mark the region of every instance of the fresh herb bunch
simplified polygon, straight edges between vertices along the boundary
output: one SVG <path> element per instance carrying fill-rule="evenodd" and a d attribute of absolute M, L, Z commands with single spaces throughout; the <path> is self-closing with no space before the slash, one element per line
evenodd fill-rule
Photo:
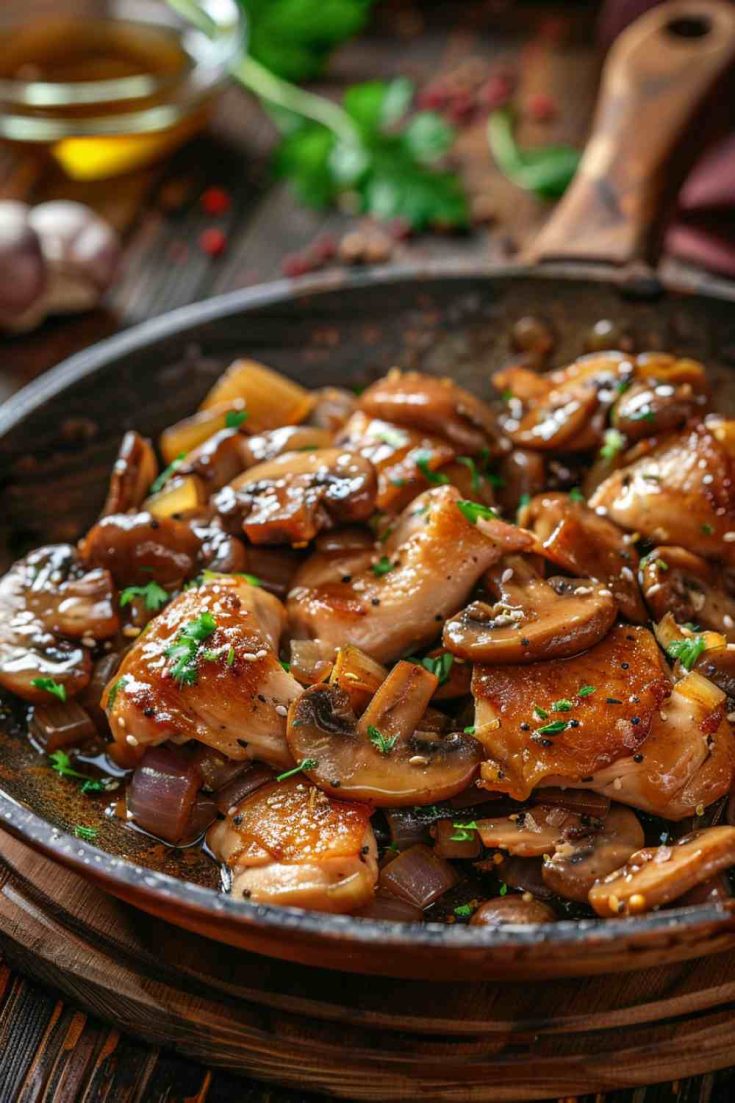
<path fill-rule="evenodd" d="M 531 192 L 541 199 L 555 199 L 563 195 L 577 169 L 581 154 L 570 146 L 559 144 L 523 149 L 517 143 L 514 131 L 514 115 L 511 109 L 503 108 L 490 113 L 487 130 L 489 146 L 497 165 L 506 177 L 523 189 Z"/>
<path fill-rule="evenodd" d="M 363 27 L 372 5 L 371 0 L 240 0 L 249 18 L 250 54 L 234 68 L 233 77 L 259 98 L 283 135 L 274 160 L 276 173 L 289 181 L 302 201 L 315 207 L 330 207 L 349 195 L 352 208 L 381 219 L 402 219 L 416 231 L 430 227 L 465 228 L 468 223 L 468 203 L 459 177 L 442 164 L 454 140 L 454 130 L 440 115 L 429 111 L 411 112 L 414 84 L 403 78 L 357 84 L 347 89 L 341 105 L 290 83 L 319 73 L 331 50 Z M 168 0 L 169 4 L 204 31 L 216 29 L 196 0 Z"/>

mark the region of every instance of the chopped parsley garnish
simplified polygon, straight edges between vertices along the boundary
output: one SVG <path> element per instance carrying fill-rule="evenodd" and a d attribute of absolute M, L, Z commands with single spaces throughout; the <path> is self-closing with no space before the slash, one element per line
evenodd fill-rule
<path fill-rule="evenodd" d="M 456 504 L 462 514 L 471 524 L 477 524 L 478 519 L 488 520 L 497 519 L 497 514 L 495 510 L 490 507 L 465 499 L 459 499 Z"/>
<path fill-rule="evenodd" d="M 653 411 L 649 408 L 646 408 L 641 410 L 633 412 L 630 416 L 632 421 L 640 421 L 653 422 L 655 419 Z"/>
<path fill-rule="evenodd" d="M 604 441 L 599 453 L 601 458 L 611 460 L 615 458 L 625 445 L 625 438 L 619 430 L 614 428 L 608 428 L 604 435 Z"/>
<path fill-rule="evenodd" d="M 291 667 L 290 662 L 283 660 L 279 660 L 280 664 L 285 671 L 290 673 Z"/>
<path fill-rule="evenodd" d="M 31 685 L 46 692 L 55 697 L 62 702 L 67 701 L 67 691 L 65 686 L 56 682 L 56 680 L 50 677 L 38 677 L 31 680 Z"/>
<path fill-rule="evenodd" d="M 535 718 L 540 719 L 547 719 L 549 715 L 548 711 L 537 705 L 533 705 L 533 714 Z"/>
<path fill-rule="evenodd" d="M 556 712 L 565 712 L 573 710 L 573 702 L 568 699 L 559 699 L 552 704 L 551 709 Z"/>
<path fill-rule="evenodd" d="M 584 495 L 578 487 L 575 487 L 570 490 L 568 494 L 569 500 L 575 502 L 580 503 L 584 503 L 586 500 Z"/>
<path fill-rule="evenodd" d="M 677 640 L 672 641 L 667 647 L 667 654 L 672 658 L 677 659 L 685 670 L 691 671 L 695 663 L 707 646 L 703 636 L 695 636 L 695 637 Z"/>
<path fill-rule="evenodd" d="M 555 720 L 536 729 L 538 734 L 545 735 L 553 735 L 558 734 L 566 730 L 569 722 L 561 720 Z"/>
<path fill-rule="evenodd" d="M 225 417 L 225 427 L 231 429 L 237 429 L 248 419 L 249 415 L 248 411 L 236 411 L 228 411 Z"/>
<path fill-rule="evenodd" d="M 389 427 L 379 429 L 381 430 L 374 434 L 375 438 L 397 449 L 405 446 L 409 440 L 406 434 L 399 430 Z"/>
<path fill-rule="evenodd" d="M 216 620 L 210 612 L 204 612 L 185 626 L 176 638 L 174 642 L 165 649 L 165 656 L 173 660 L 170 672 L 172 677 L 182 685 L 191 685 L 196 683 L 197 677 L 197 668 L 196 664 L 199 651 L 203 642 L 209 638 L 216 631 Z"/>
<path fill-rule="evenodd" d="M 382 577 L 394 569 L 395 565 L 388 556 L 383 555 L 376 563 L 372 565 L 372 572 L 378 577 Z"/>
<path fill-rule="evenodd" d="M 474 913 L 474 908 L 469 904 L 463 904 L 454 908 L 454 915 L 461 918 L 468 918 Z"/>
<path fill-rule="evenodd" d="M 474 838 L 474 833 L 477 829 L 477 822 L 473 820 L 466 822 L 453 822 L 452 826 L 455 830 L 454 834 L 449 837 L 451 841 L 461 842 L 472 841 Z"/>
<path fill-rule="evenodd" d="M 597 687 L 590 685 L 583 685 L 578 691 L 577 696 L 582 697 L 587 697 L 596 692 Z"/>
<path fill-rule="evenodd" d="M 181 452 L 174 459 L 158 476 L 150 486 L 150 493 L 155 494 L 162 490 L 164 486 L 181 465 L 186 457 L 186 452 Z"/>
<path fill-rule="evenodd" d="M 476 731 L 476 725 L 469 725 L 463 729 L 463 734 L 474 735 Z"/>
<path fill-rule="evenodd" d="M 701 530 L 703 534 L 710 535 L 714 534 L 714 528 L 710 523 L 705 523 L 701 525 Z"/>
<path fill-rule="evenodd" d="M 314 769 L 318 764 L 317 759 L 306 758 L 295 767 L 276 776 L 276 781 L 283 781 L 302 772 Z"/>
<path fill-rule="evenodd" d="M 505 882 L 501 882 L 499 888 L 499 894 L 501 897 L 505 896 L 508 892 L 508 886 Z"/>
<path fill-rule="evenodd" d="M 454 656 L 448 652 L 444 652 L 438 656 L 419 659 L 409 658 L 406 660 L 422 666 L 428 671 L 436 676 L 440 686 L 446 683 L 449 677 L 454 661 Z"/>
<path fill-rule="evenodd" d="M 122 676 L 113 683 L 108 693 L 107 704 L 108 710 L 113 708 L 119 692 L 127 682 L 127 676 Z"/>
<path fill-rule="evenodd" d="M 155 581 L 151 581 L 144 586 L 131 586 L 126 588 L 121 592 L 119 600 L 120 607 L 124 607 L 130 604 L 137 598 L 142 598 L 146 609 L 153 612 L 159 611 L 168 601 L 170 597 L 169 593 Z"/>
<path fill-rule="evenodd" d="M 518 505 L 518 512 L 519 512 L 530 504 L 531 496 L 528 492 L 524 492 L 520 497 Z"/>
<path fill-rule="evenodd" d="M 434 471 L 428 466 L 432 458 L 432 453 L 427 451 L 416 452 L 414 460 L 416 466 L 430 485 L 444 485 L 449 483 L 449 479 L 447 475 L 443 473 Z"/>
<path fill-rule="evenodd" d="M 471 486 L 473 493 L 479 493 L 481 488 L 481 482 L 483 477 L 478 470 L 475 460 L 471 457 L 467 456 L 457 456 L 457 462 L 468 468 L 471 478 Z"/>
<path fill-rule="evenodd" d="M 70 779 L 82 781 L 81 789 L 82 793 L 98 792 L 117 788 L 118 783 L 113 779 L 97 779 L 77 770 L 72 764 L 68 754 L 62 750 L 57 750 L 48 756 L 51 768 L 61 776 Z"/>
<path fill-rule="evenodd" d="M 226 660 L 226 665 L 229 667 L 233 667 L 235 660 L 235 651 L 234 646 L 230 646 L 227 653 Z"/>
<path fill-rule="evenodd" d="M 98 833 L 98 828 L 90 827 L 83 825 L 75 825 L 73 830 L 74 836 L 85 841 L 93 842 L 96 838 Z"/>
<path fill-rule="evenodd" d="M 370 741 L 382 755 L 389 755 L 397 742 L 398 736 L 388 737 L 384 736 L 378 728 L 372 725 L 368 725 L 367 730 Z"/>
<path fill-rule="evenodd" d="M 237 576 L 244 578 L 250 585 L 258 587 L 262 587 L 262 580 L 258 577 L 252 574 L 246 573 L 242 573 Z"/>
<path fill-rule="evenodd" d="M 507 388 L 501 392 L 500 397 L 503 402 L 509 402 L 515 397 L 513 391 Z"/>

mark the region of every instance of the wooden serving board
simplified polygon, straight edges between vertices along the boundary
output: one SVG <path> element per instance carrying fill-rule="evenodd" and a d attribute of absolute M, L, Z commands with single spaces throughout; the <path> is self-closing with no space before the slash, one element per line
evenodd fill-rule
<path fill-rule="evenodd" d="M 722 1068 L 731 1063 L 735 1045 L 735 951 L 687 963 L 614 976 L 531 983 L 433 983 L 357 976 L 299 966 L 238 951 L 172 927 L 111 898 L 0 831 L 0 946 L 12 966 L 63 992 L 87 1010 L 152 1044 L 168 1046 L 191 1058 L 298 1089 L 323 1091 L 346 1099 L 387 1102 L 422 1099 L 436 1101 L 535 1100 L 649 1084 Z"/>

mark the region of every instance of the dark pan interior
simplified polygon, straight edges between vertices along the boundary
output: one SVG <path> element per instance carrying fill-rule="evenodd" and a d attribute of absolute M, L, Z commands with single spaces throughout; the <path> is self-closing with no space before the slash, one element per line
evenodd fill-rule
<path fill-rule="evenodd" d="M 542 276 L 518 270 L 493 274 L 367 273 L 304 283 L 296 291 L 287 283 L 239 292 L 189 308 L 133 329 L 80 354 L 31 386 L 0 409 L 0 551 L 6 563 L 35 544 L 76 539 L 93 520 L 103 500 L 108 474 L 123 431 L 133 427 L 155 438 L 166 425 L 191 412 L 221 370 L 238 354 L 258 358 L 313 387 L 328 383 L 360 387 L 393 365 L 449 375 L 482 396 L 488 392 L 490 373 L 510 358 L 509 329 L 524 314 L 542 315 L 551 322 L 559 338 L 553 360 L 560 363 L 582 353 L 585 333 L 602 317 L 622 322 L 638 349 L 665 349 L 704 360 L 710 370 L 719 410 L 735 413 L 735 313 L 732 301 L 671 290 L 659 297 L 633 298 L 590 276 L 548 272 Z M 23 811 L 14 827 L 39 842 L 39 819 L 63 836 L 76 824 L 97 826 L 100 849 L 159 871 L 215 887 L 217 874 L 196 849 L 173 851 L 101 814 L 101 806 L 44 767 L 27 742 L 23 713 L 0 712 L 0 809 Z M 91 849 L 78 843 L 79 855 Z"/>

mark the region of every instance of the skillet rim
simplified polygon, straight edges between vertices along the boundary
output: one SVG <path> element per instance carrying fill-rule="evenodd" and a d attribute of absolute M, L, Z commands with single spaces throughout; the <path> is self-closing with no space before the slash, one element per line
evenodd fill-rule
<path fill-rule="evenodd" d="M 463 950 L 530 949 L 541 945 L 590 947 L 624 941 L 634 936 L 691 934 L 699 927 L 713 927 L 712 934 L 730 932 L 735 921 L 735 904 L 696 905 L 618 919 L 566 919 L 549 925 L 482 928 L 434 923 L 416 925 L 307 911 L 303 909 L 238 901 L 216 890 L 138 865 L 130 859 L 117 857 L 51 825 L 49 821 L 5 792 L 0 778 L 0 821 L 3 827 L 32 848 L 105 886 L 115 896 L 127 888 L 148 898 L 151 903 L 177 901 L 196 917 L 226 916 L 244 928 L 257 928 L 280 935 L 291 931 L 329 941 L 341 941 L 354 951 L 379 944 L 393 948 L 435 948 Z M 85 377 L 159 339 L 184 335 L 188 329 L 280 301 L 305 298 L 322 292 L 347 291 L 379 283 L 424 282 L 439 279 L 567 280 L 582 279 L 611 286 L 620 293 L 637 294 L 628 271 L 577 263 L 483 265 L 475 262 L 445 260 L 415 265 L 388 265 L 360 271 L 338 272 L 275 281 L 233 291 L 178 308 L 125 329 L 74 354 L 18 391 L 0 406 L 0 439 L 39 407 Z M 735 303 L 735 284 L 715 279 L 703 287 L 698 272 L 660 277 L 647 272 L 646 296 L 671 294 Z"/>

